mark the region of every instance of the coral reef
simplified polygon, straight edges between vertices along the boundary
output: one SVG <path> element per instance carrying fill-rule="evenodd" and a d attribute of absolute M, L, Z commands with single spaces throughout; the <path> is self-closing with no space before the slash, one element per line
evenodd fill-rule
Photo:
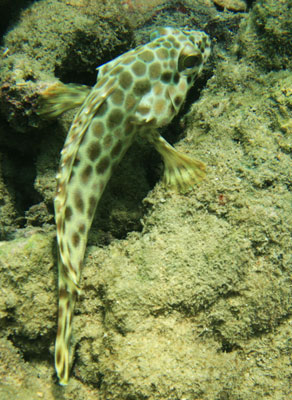
<path fill-rule="evenodd" d="M 131 1 L 132 10 L 120 2 L 47 0 L 35 3 L 23 12 L 19 21 L 4 37 L 3 49 L 10 48 L 1 59 L 0 180 L 0 250 L 1 290 L 0 399 L 90 399 L 213 400 L 288 399 L 292 397 L 290 381 L 292 348 L 291 327 L 292 298 L 291 281 L 292 246 L 291 185 L 292 123 L 291 24 L 289 2 L 271 0 L 250 2 L 246 13 L 218 10 L 212 1 L 156 2 L 139 17 L 139 2 Z M 152 26 L 163 24 L 189 26 L 206 30 L 213 40 L 213 52 L 211 61 L 189 96 L 183 112 L 164 133 L 176 147 L 207 163 L 207 176 L 200 186 L 183 195 L 164 189 L 159 181 L 161 166 L 159 158 L 141 138 L 131 150 L 117 170 L 99 208 L 91 234 L 83 273 L 81 293 L 74 322 L 75 359 L 69 385 L 65 389 L 57 386 L 53 363 L 57 307 L 57 280 L 55 230 L 52 204 L 59 153 L 74 112 L 69 112 L 57 121 L 40 120 L 36 112 L 38 94 L 47 84 L 58 80 L 94 84 L 96 66 L 145 41 Z"/>

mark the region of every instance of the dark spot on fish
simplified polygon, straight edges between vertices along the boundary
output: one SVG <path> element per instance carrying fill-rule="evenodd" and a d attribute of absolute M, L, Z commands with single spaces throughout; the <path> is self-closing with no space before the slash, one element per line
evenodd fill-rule
<path fill-rule="evenodd" d="M 156 79 L 160 76 L 161 72 L 161 66 L 159 62 L 154 62 L 156 63 L 152 63 L 149 68 L 149 74 L 151 79 Z"/>
<path fill-rule="evenodd" d="M 144 106 L 139 106 L 137 111 L 142 115 L 147 115 L 150 111 L 150 107 Z"/>
<path fill-rule="evenodd" d="M 116 143 L 111 152 L 111 155 L 113 158 L 118 156 L 120 153 L 122 149 L 122 142 L 120 141 L 117 142 L 119 143 Z"/>
<path fill-rule="evenodd" d="M 60 300 L 66 298 L 67 296 L 67 292 L 65 288 L 61 288 L 59 291 L 59 298 Z"/>
<path fill-rule="evenodd" d="M 102 122 L 98 121 L 99 122 L 94 122 L 91 127 L 91 128 L 93 131 L 94 136 L 98 138 L 100 138 L 104 131 L 104 126 Z"/>
<path fill-rule="evenodd" d="M 71 218 L 72 214 L 72 210 L 70 206 L 67 206 L 65 212 L 65 218 L 68 222 Z"/>
<path fill-rule="evenodd" d="M 82 198 L 81 193 L 78 191 L 76 191 L 74 195 L 74 199 L 75 205 L 78 211 L 82 213 L 84 212 L 84 202 Z"/>
<path fill-rule="evenodd" d="M 182 101 L 182 97 L 180 96 L 176 96 L 174 100 L 174 104 L 178 107 L 181 103 Z"/>
<path fill-rule="evenodd" d="M 171 49 L 170 52 L 170 54 L 171 58 L 175 58 L 177 54 L 177 51 L 175 49 Z"/>
<path fill-rule="evenodd" d="M 121 89 L 117 89 L 112 93 L 111 98 L 112 102 L 117 105 L 122 105 L 122 104 L 124 100 L 124 93 Z"/>
<path fill-rule="evenodd" d="M 162 45 L 166 48 L 171 48 L 172 47 L 170 43 L 167 41 L 165 41 Z"/>
<path fill-rule="evenodd" d="M 132 75 L 127 71 L 125 71 L 121 73 L 119 77 L 119 82 L 122 87 L 122 88 L 127 89 L 130 87 L 133 81 Z"/>
<path fill-rule="evenodd" d="M 62 221 L 60 218 L 57 223 L 57 231 L 60 232 L 61 232 L 62 222 Z"/>
<path fill-rule="evenodd" d="M 122 121 L 123 117 L 123 112 L 119 109 L 115 109 L 111 111 L 107 119 L 107 125 L 109 129 L 112 129 L 119 125 Z"/>
<path fill-rule="evenodd" d="M 161 76 L 161 80 L 165 83 L 169 83 L 172 77 L 172 73 L 168 71 L 166 72 L 164 72 Z"/>
<path fill-rule="evenodd" d="M 78 247 L 78 246 L 80 242 L 80 237 L 78 233 L 76 232 L 74 232 L 72 236 L 72 242 L 74 246 L 74 247 Z"/>
<path fill-rule="evenodd" d="M 91 142 L 87 148 L 87 152 L 88 156 L 91 161 L 95 161 L 100 154 L 101 152 L 101 147 L 99 142 L 97 141 L 93 142 Z"/>
<path fill-rule="evenodd" d="M 62 328 L 63 327 L 59 324 L 58 323 L 57 334 L 56 336 L 59 337 L 61 336 Z M 59 310 L 58 318 L 61 319 L 62 315 L 63 312 L 61 310 Z M 61 311 L 61 313 L 59 312 Z"/>
<path fill-rule="evenodd" d="M 63 315 L 64 311 L 62 306 L 59 306 L 58 314 L 58 318 L 61 319 Z M 58 326 L 58 332 L 60 327 L 61 329 L 60 323 Z"/>
<path fill-rule="evenodd" d="M 103 144 L 105 148 L 109 148 L 111 146 L 113 138 L 113 135 L 112 134 L 108 134 L 107 137 L 106 135 L 103 141 Z"/>
<path fill-rule="evenodd" d="M 176 72 L 173 77 L 173 80 L 176 85 L 179 81 L 180 76 L 179 73 Z"/>
<path fill-rule="evenodd" d="M 56 355 L 56 364 L 59 365 L 61 361 L 61 349 L 58 349 Z M 63 377 L 64 373 L 62 372 L 64 372 L 62 369 L 61 374 L 59 371 L 59 376 L 62 377 Z"/>
<path fill-rule="evenodd" d="M 134 93 L 138 96 L 142 96 L 149 92 L 151 88 L 151 87 L 150 83 L 148 79 L 143 79 L 138 81 L 137 81 L 134 86 Z"/>
<path fill-rule="evenodd" d="M 81 234 L 84 234 L 85 232 L 86 227 L 85 224 L 80 224 L 79 229 L 78 229 Z"/>
<path fill-rule="evenodd" d="M 132 66 L 133 67 L 131 67 L 133 71 L 137 76 L 141 76 L 145 74 L 146 70 L 146 67 L 144 63 L 140 61 L 136 61 Z"/>
<path fill-rule="evenodd" d="M 96 172 L 99 174 L 103 174 L 107 169 L 109 165 L 109 161 L 110 162 L 108 157 L 106 156 L 102 158 L 99 162 L 96 167 Z"/>
<path fill-rule="evenodd" d="M 126 97 L 125 106 L 126 111 L 129 111 L 130 110 L 134 107 L 136 103 L 136 99 L 134 95 L 132 94 L 130 94 Z"/>
<path fill-rule="evenodd" d="M 146 50 L 144 51 L 137 56 L 142 59 L 142 60 L 146 62 L 150 62 L 153 61 L 154 57 L 153 53 L 149 50 Z"/>
<path fill-rule="evenodd" d="M 163 60 L 167 59 L 169 54 L 168 55 L 168 51 L 164 48 L 160 47 L 162 48 L 159 48 L 156 52 L 157 55 L 159 59 Z"/>
<path fill-rule="evenodd" d="M 76 157 L 73 163 L 73 167 L 77 167 L 80 162 L 80 161 L 79 157 Z"/>
<path fill-rule="evenodd" d="M 87 213 L 88 213 L 88 218 L 91 218 L 93 215 L 94 214 L 97 202 L 95 197 L 93 196 L 92 195 L 89 199 L 89 205 Z"/>
<path fill-rule="evenodd" d="M 84 184 L 86 184 L 90 178 L 92 174 L 93 169 L 91 165 L 87 165 L 83 170 L 81 174 L 81 179 Z"/>

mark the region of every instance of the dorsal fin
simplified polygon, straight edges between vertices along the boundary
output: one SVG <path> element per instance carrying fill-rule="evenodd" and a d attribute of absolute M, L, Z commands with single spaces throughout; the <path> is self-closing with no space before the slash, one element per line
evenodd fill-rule
<path fill-rule="evenodd" d="M 110 79 L 104 76 L 95 86 L 76 116 L 73 122 L 62 151 L 61 156 L 60 168 L 57 177 L 57 191 L 54 204 L 55 210 L 57 229 L 57 235 L 59 245 L 59 236 L 64 224 L 65 212 L 65 207 L 67 195 L 67 187 L 71 174 L 73 165 L 81 142 L 85 134 L 92 119 L 98 110 L 115 88 L 117 80 L 115 76 Z M 78 280 L 70 271 L 70 277 L 76 285 Z M 61 247 L 60 250 L 60 256 L 63 262 L 66 266 L 66 261 L 63 256 Z"/>

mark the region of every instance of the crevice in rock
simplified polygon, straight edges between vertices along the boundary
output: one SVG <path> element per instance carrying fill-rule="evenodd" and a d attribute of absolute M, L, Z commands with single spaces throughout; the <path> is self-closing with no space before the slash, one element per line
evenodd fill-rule
<path fill-rule="evenodd" d="M 34 188 L 34 183 L 36 175 L 35 161 L 34 157 L 30 154 L 22 152 L 18 149 L 4 148 L 3 151 L 2 170 L 3 174 L 3 179 L 8 191 L 11 193 L 11 196 L 14 200 L 15 208 L 19 216 L 18 221 L 18 225 L 23 228 L 25 224 L 25 212 L 33 205 L 39 203 L 42 199 L 41 197 Z"/>

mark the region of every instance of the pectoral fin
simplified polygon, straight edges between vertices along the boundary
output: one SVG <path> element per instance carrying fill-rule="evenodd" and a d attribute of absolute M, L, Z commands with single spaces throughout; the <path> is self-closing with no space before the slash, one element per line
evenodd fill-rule
<path fill-rule="evenodd" d="M 91 87 L 83 85 L 71 84 L 65 84 L 58 82 L 48 87 L 45 91 L 41 92 L 41 96 L 39 104 L 38 113 L 40 115 L 49 118 L 55 118 L 67 111 L 74 108 L 82 105 L 89 93 L 91 89 Z"/>
<path fill-rule="evenodd" d="M 199 183 L 205 176 L 205 164 L 198 160 L 193 159 L 178 151 L 157 133 L 152 133 L 150 141 L 154 144 L 156 150 L 160 153 L 163 158 L 165 168 L 163 180 L 165 185 L 179 190 L 184 191 L 190 188 L 195 184 Z"/>

